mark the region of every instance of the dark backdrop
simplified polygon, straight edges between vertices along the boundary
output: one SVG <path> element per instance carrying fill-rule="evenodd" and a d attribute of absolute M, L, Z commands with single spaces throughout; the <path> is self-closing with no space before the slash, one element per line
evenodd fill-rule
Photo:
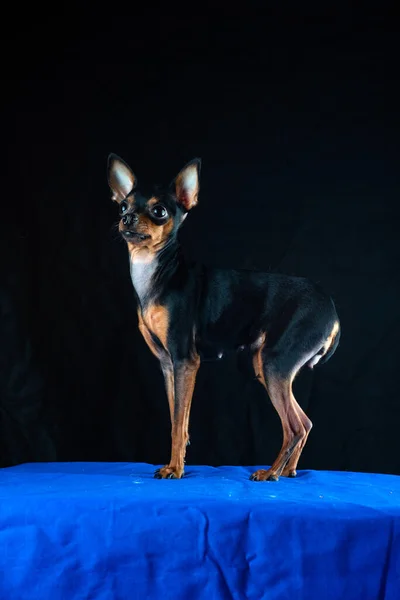
<path fill-rule="evenodd" d="M 159 367 L 138 333 L 134 295 L 130 284 L 126 249 L 112 228 L 118 216 L 106 183 L 106 161 L 109 151 L 122 155 L 140 178 L 165 183 L 193 156 L 203 157 L 200 204 L 186 221 L 181 236 L 189 256 L 222 266 L 269 269 L 309 277 L 321 283 L 334 297 L 343 327 L 342 342 L 331 362 L 297 378 L 295 391 L 314 424 L 300 467 L 400 473 L 398 370 L 400 329 L 399 312 L 398 174 L 399 96 L 396 90 L 397 31 L 390 19 L 343 14 L 295 15 L 253 12 L 210 18 L 186 11 L 178 16 L 131 17 L 117 4 L 96 20 L 79 12 L 23 14 L 5 27 L 3 61 L 3 148 L 5 152 L 1 222 L 0 417 L 0 453 L 2 465 L 39 460 L 92 460 L 165 462 L 169 459 L 170 437 L 168 408 Z M 275 457 L 281 442 L 280 422 L 260 385 L 244 377 L 230 360 L 202 366 L 192 408 L 189 464 L 269 464 Z"/>

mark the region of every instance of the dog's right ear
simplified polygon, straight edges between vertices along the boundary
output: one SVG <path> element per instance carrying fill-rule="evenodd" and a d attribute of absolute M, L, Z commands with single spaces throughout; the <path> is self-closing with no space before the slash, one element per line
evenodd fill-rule
<path fill-rule="evenodd" d="M 110 188 L 113 193 L 112 200 L 121 203 L 126 197 L 136 186 L 136 178 L 129 166 L 118 156 L 114 154 L 110 154 L 108 158 L 108 181 Z"/>

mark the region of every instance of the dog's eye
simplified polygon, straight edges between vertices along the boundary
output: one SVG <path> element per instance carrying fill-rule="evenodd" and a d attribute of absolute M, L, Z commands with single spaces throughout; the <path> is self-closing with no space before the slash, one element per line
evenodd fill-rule
<path fill-rule="evenodd" d="M 158 219 L 161 219 L 166 217 L 168 213 L 167 212 L 166 208 L 162 205 L 160 204 L 156 204 L 158 205 L 153 206 L 151 210 L 152 215 Z"/>
<path fill-rule="evenodd" d="M 126 201 L 122 201 L 120 205 L 120 213 L 123 214 L 127 211 L 128 207 L 128 205 Z"/>

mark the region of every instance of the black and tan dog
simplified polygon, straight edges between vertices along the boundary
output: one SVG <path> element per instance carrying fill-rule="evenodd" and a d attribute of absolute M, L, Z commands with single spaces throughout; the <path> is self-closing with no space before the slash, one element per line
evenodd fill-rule
<path fill-rule="evenodd" d="M 254 480 L 276 480 L 281 476 L 295 476 L 298 462 L 313 424 L 297 403 L 292 391 L 293 380 L 303 366 L 312 368 L 319 362 L 326 362 L 338 346 L 340 334 L 339 320 L 332 300 L 318 287 L 306 279 L 273 274 L 208 268 L 198 264 L 188 264 L 183 257 L 177 237 L 178 230 L 190 210 L 198 204 L 200 160 L 196 159 L 187 164 L 166 189 L 146 189 L 138 185 L 134 174 L 124 161 L 115 155 L 109 155 L 108 182 L 120 211 L 119 231 L 128 244 L 131 277 L 138 299 L 139 328 L 150 349 L 159 360 L 164 375 L 172 425 L 172 449 L 170 462 L 154 474 L 159 478 L 182 478 L 188 437 L 189 415 L 196 377 L 203 354 L 220 357 L 227 352 L 246 349 L 251 353 L 255 373 L 266 390 L 281 420 L 283 431 L 283 445 L 270 470 L 258 470 L 250 478 Z"/>

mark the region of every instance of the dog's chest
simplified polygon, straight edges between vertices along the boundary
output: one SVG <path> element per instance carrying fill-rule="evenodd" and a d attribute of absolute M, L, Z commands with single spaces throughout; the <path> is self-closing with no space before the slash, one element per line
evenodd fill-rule
<path fill-rule="evenodd" d="M 132 283 L 141 302 L 143 302 L 151 288 L 153 275 L 154 275 L 157 265 L 155 260 L 149 262 L 138 260 L 130 263 L 130 274 Z"/>

